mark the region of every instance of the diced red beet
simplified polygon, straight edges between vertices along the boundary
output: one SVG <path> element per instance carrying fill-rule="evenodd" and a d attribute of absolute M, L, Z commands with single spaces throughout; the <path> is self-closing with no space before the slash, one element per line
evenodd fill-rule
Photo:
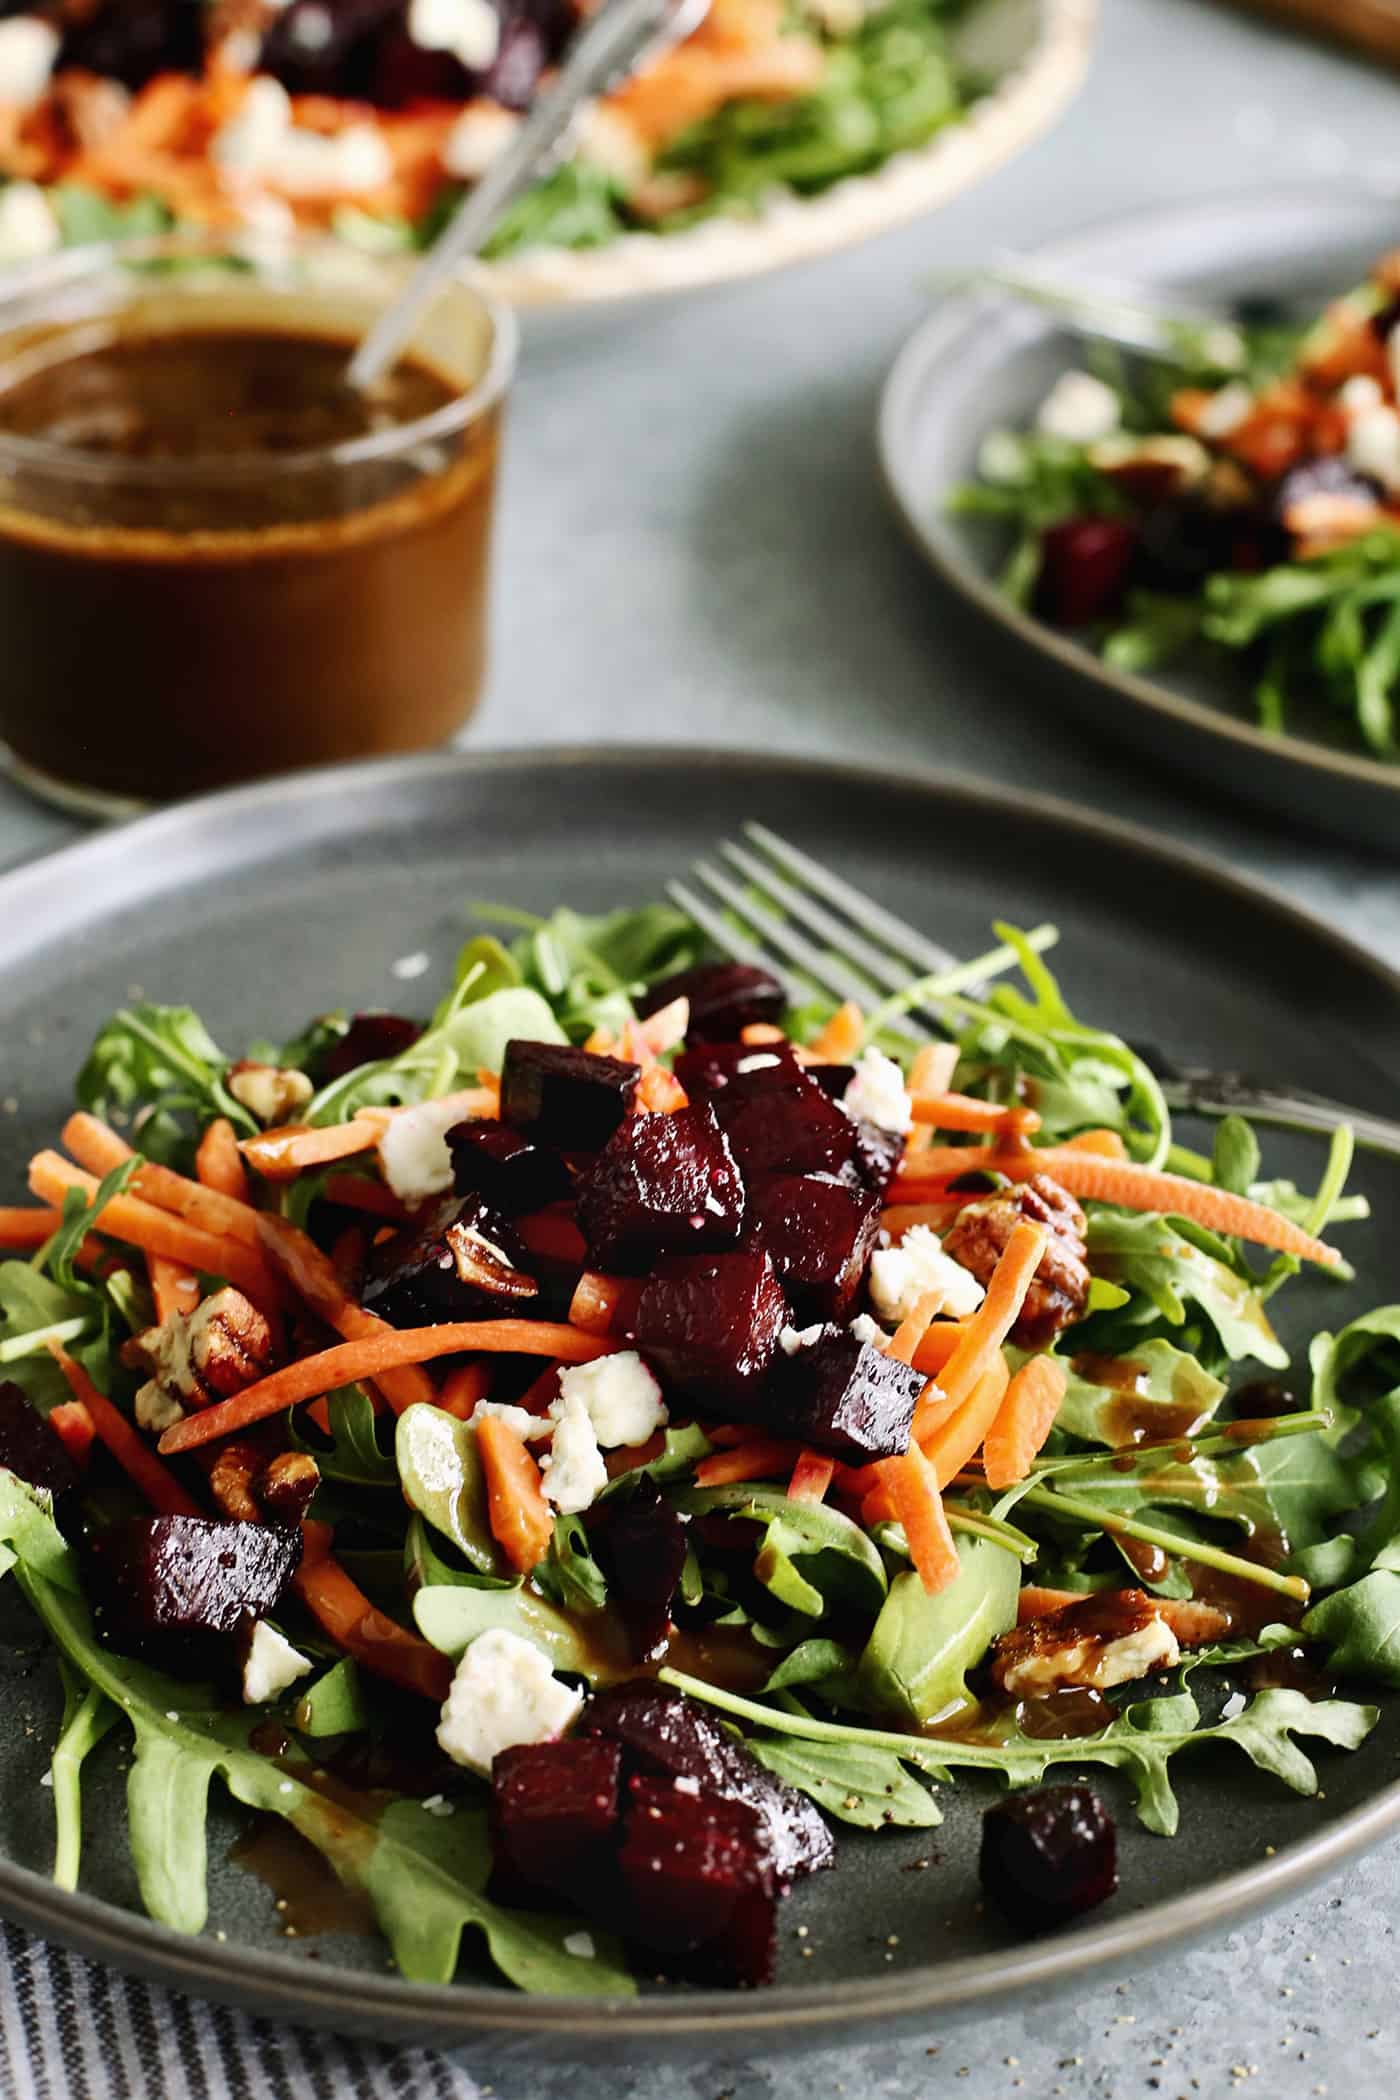
<path fill-rule="evenodd" d="M 735 1159 L 708 1103 L 673 1113 L 642 1113 L 627 1118 L 577 1183 L 578 1214 L 595 1268 L 641 1274 L 659 1255 L 706 1251 L 736 1243 L 743 1223 L 746 1194 Z"/>
<path fill-rule="evenodd" d="M 423 1032 L 422 1023 L 387 1011 L 354 1014 L 346 1031 L 321 1062 L 318 1076 L 324 1084 L 338 1079 L 365 1064 L 396 1058 L 418 1041 Z"/>
<path fill-rule="evenodd" d="M 630 1782 L 619 1861 L 626 1908 L 624 1930 L 641 1952 L 696 1980 L 753 1987 L 772 1981 L 779 1888 L 758 1819 L 743 1803 L 688 1791 L 672 1783 L 640 1778 Z"/>
<path fill-rule="evenodd" d="M 0 1468 L 6 1468 L 29 1485 L 49 1492 L 56 1508 L 79 1487 L 78 1470 L 59 1436 L 30 1404 L 22 1389 L 12 1381 L 4 1380 L 0 1382 Z"/>
<path fill-rule="evenodd" d="M 1118 1887 L 1114 1818 L 1100 1798 L 1087 1786 L 1072 1784 L 1016 1794 L 984 1812 L 979 1868 L 985 1894 L 1010 1921 L 1035 1932 L 1063 1923 L 1106 1900 Z"/>
<path fill-rule="evenodd" d="M 607 1142 L 630 1109 L 640 1075 L 639 1065 L 565 1045 L 514 1039 L 507 1043 L 501 1078 L 501 1121 L 541 1142 L 573 1152 L 595 1152 Z"/>
<path fill-rule="evenodd" d="M 568 1169 L 558 1152 L 537 1144 L 502 1123 L 484 1120 L 463 1122 L 447 1132 L 446 1140 L 453 1164 L 456 1190 L 461 1196 L 476 1196 L 505 1216 L 514 1217 L 531 1212 L 568 1197 L 572 1189 Z"/>
<path fill-rule="evenodd" d="M 687 1043 L 732 1042 L 747 1025 L 779 1023 L 789 1001 L 780 979 L 764 968 L 731 961 L 704 964 L 676 973 L 651 987 L 639 1005 L 638 1011 L 645 1017 L 684 996 L 690 1007 Z"/>
<path fill-rule="evenodd" d="M 908 1447 L 915 1406 L 926 1382 L 922 1374 L 839 1329 L 780 1360 L 757 1406 L 764 1425 L 854 1465 L 902 1454 Z"/>
<path fill-rule="evenodd" d="M 832 1100 L 840 1102 L 855 1075 L 855 1066 L 845 1063 L 819 1062 L 804 1067 L 808 1074 Z"/>
<path fill-rule="evenodd" d="M 509 1748 L 497 1754 L 492 1769 L 491 1833 L 496 1870 L 512 1887 L 561 1895 L 584 1908 L 597 1908 L 599 1890 L 611 1881 L 620 1829 L 621 1746 L 607 1739 L 570 1737 Z"/>
<path fill-rule="evenodd" d="M 608 1600 L 625 1622 L 637 1662 L 655 1661 L 665 1651 L 672 1605 L 686 1557 L 686 1524 L 652 1481 L 644 1477 L 626 1502 L 608 1504 L 608 1520 L 593 1532 L 590 1543 L 608 1583 Z"/>
<path fill-rule="evenodd" d="M 877 1197 L 883 1199 L 904 1149 L 904 1141 L 901 1134 L 864 1119 L 856 1119 L 853 1123 L 855 1142 L 853 1156 L 844 1172 Z"/>
<path fill-rule="evenodd" d="M 760 1817 L 778 1879 L 785 1884 L 800 1874 L 826 1868 L 834 1861 L 835 1847 L 827 1825 L 810 1799 L 793 1787 L 778 1782 L 739 1741 L 723 1729 L 710 1710 L 674 1688 L 650 1679 L 636 1679 L 600 1691 L 586 1705 L 579 1729 L 585 1737 L 601 1736 L 621 1744 L 627 1772 L 697 1782 L 702 1793 L 745 1804 Z"/>
<path fill-rule="evenodd" d="M 801 1070 L 790 1044 L 779 1043 L 754 1046 L 736 1042 L 710 1044 L 683 1052 L 673 1061 L 676 1076 L 690 1100 L 727 1090 L 732 1098 L 777 1091 L 792 1083 Z"/>
<path fill-rule="evenodd" d="M 508 1315 L 536 1292 L 509 1285 L 494 1273 L 498 1266 L 491 1249 L 498 1250 L 521 1283 L 533 1283 L 527 1258 L 507 1221 L 476 1197 L 461 1201 L 453 1196 L 436 1205 L 422 1220 L 392 1235 L 372 1249 L 362 1293 L 362 1304 L 393 1325 L 408 1328 L 437 1322 Z"/>
<path fill-rule="evenodd" d="M 834 1180 L 815 1176 L 774 1175 L 751 1184 L 745 1232 L 767 1251 L 799 1323 L 844 1319 L 854 1305 L 877 1234 L 880 1211 L 879 1199 L 864 1191 L 853 1190 Z"/>
<path fill-rule="evenodd" d="M 1138 538 L 1133 524 L 1120 519 L 1079 516 L 1046 528 L 1041 537 L 1041 569 L 1036 591 L 1036 609 L 1051 623 L 1064 628 L 1079 628 L 1113 615 L 1120 607 L 1129 578 Z"/>
<path fill-rule="evenodd" d="M 768 1255 L 758 1248 L 729 1254 L 663 1260 L 646 1280 L 632 1325 L 631 1337 L 667 1377 L 702 1403 L 732 1408 L 759 1385 L 771 1363 L 788 1310 Z"/>
<path fill-rule="evenodd" d="M 86 1543 L 91 1572 L 88 1587 L 98 1631 L 118 1649 L 206 1667 L 229 1637 L 275 1609 L 301 1560 L 302 1536 L 299 1526 L 170 1515 L 129 1519 L 93 1534 Z"/>
<path fill-rule="evenodd" d="M 728 1088 L 713 1097 L 714 1109 L 747 1182 L 766 1173 L 838 1173 L 856 1154 L 856 1125 L 813 1079 L 801 1070 L 785 1085 L 758 1095 L 735 1096 Z"/>

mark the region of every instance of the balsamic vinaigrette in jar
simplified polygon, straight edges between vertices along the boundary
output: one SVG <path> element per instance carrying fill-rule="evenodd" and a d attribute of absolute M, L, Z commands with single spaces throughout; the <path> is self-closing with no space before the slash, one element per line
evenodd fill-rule
<path fill-rule="evenodd" d="M 215 324 L 156 294 L 133 311 L 0 346 L 0 620 L 8 642 L 0 666 L 0 737 L 23 767 L 52 782 L 75 782 L 106 797 L 154 800 L 333 758 L 429 746 L 447 739 L 475 703 L 483 668 L 487 554 L 498 432 L 495 406 L 462 427 L 463 376 L 408 354 L 368 396 L 349 388 L 344 375 L 354 337 L 325 331 L 313 306 L 263 301 L 263 318 Z"/>

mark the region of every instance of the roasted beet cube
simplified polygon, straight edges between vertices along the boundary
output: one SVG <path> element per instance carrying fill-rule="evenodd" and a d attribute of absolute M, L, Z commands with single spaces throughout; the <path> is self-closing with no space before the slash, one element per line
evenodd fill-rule
<path fill-rule="evenodd" d="M 1045 528 L 1041 538 L 1041 570 L 1036 589 L 1036 610 L 1051 623 L 1068 629 L 1086 626 L 1115 614 L 1122 603 L 1136 550 L 1137 534 L 1131 522 L 1111 518 L 1079 517 Z"/>
<path fill-rule="evenodd" d="M 423 1024 L 388 1011 L 356 1013 L 345 1032 L 321 1060 L 318 1075 L 322 1083 L 329 1083 L 366 1064 L 395 1058 L 411 1047 L 423 1034 Z"/>
<path fill-rule="evenodd" d="M 986 1897 L 1012 1922 L 1034 1932 L 1062 1923 L 1108 1899 L 1117 1889 L 1116 1834 L 1112 1816 L 1100 1798 L 1084 1785 L 1064 1785 L 1013 1795 L 984 1812 L 979 1870 Z"/>
<path fill-rule="evenodd" d="M 459 1196 L 476 1196 L 507 1217 L 521 1216 L 568 1197 L 571 1191 L 570 1175 L 560 1155 L 498 1122 L 480 1120 L 463 1123 L 448 1131 L 446 1138 Z"/>
<path fill-rule="evenodd" d="M 915 1406 L 926 1382 L 922 1374 L 844 1331 L 836 1331 L 780 1360 L 758 1404 L 762 1421 L 785 1435 L 855 1465 L 901 1454 L 908 1448 Z"/>
<path fill-rule="evenodd" d="M 276 77 L 291 94 L 320 94 L 368 100 L 372 92 L 378 52 L 384 40 L 403 13 L 403 0 L 336 0 L 334 7 L 325 6 L 325 0 L 292 0 L 279 11 L 274 11 L 258 57 L 257 71 Z"/>
<path fill-rule="evenodd" d="M 835 1846 L 823 1818 L 806 1795 L 774 1779 L 752 1754 L 721 1726 L 710 1710 L 673 1688 L 645 1678 L 604 1689 L 587 1703 L 580 1726 L 584 1736 L 600 1736 L 621 1744 L 627 1772 L 697 1783 L 703 1794 L 743 1803 L 759 1817 L 778 1879 L 785 1884 L 800 1874 L 830 1866 Z"/>
<path fill-rule="evenodd" d="M 645 1283 L 633 1322 L 632 1337 L 666 1376 L 699 1400 L 721 1408 L 736 1405 L 761 1382 L 772 1360 L 788 1310 L 768 1255 L 758 1248 L 731 1254 L 663 1260 Z"/>
<path fill-rule="evenodd" d="M 803 1068 L 832 1100 L 840 1102 L 855 1076 L 855 1066 L 848 1063 L 817 1062 Z"/>
<path fill-rule="evenodd" d="M 185 0 L 98 0 L 98 5 L 57 10 L 60 22 L 67 22 L 56 70 L 78 69 L 120 83 L 134 93 L 159 74 L 178 72 L 197 75 L 204 59 L 200 8 Z"/>
<path fill-rule="evenodd" d="M 800 1070 L 783 1086 L 760 1094 L 737 1095 L 729 1088 L 713 1096 L 713 1106 L 747 1182 L 768 1173 L 838 1173 L 855 1157 L 856 1125 L 808 1074 Z"/>
<path fill-rule="evenodd" d="M 88 1543 L 90 1578 L 88 1586 L 98 1631 L 117 1648 L 206 1666 L 224 1641 L 250 1622 L 274 1611 L 301 1560 L 302 1534 L 298 1526 L 171 1515 L 128 1519 L 92 1535 Z"/>
<path fill-rule="evenodd" d="M 632 1115 L 623 1122 L 577 1184 L 578 1214 L 595 1268 L 640 1274 L 659 1256 L 731 1246 L 738 1239 L 744 1218 L 745 1192 L 735 1159 L 708 1103 L 676 1112 Z"/>
<path fill-rule="evenodd" d="M 864 1119 L 856 1119 L 853 1123 L 855 1141 L 853 1154 L 843 1173 L 878 1198 L 883 1199 L 904 1149 L 904 1140 L 901 1134 Z"/>
<path fill-rule="evenodd" d="M 619 1834 L 621 1771 L 621 1748 L 610 1740 L 573 1737 L 509 1748 L 497 1754 L 492 1770 L 491 1834 L 496 1868 L 507 1884 L 531 1890 L 553 1892 L 586 1908 L 594 1906 L 600 1884 L 608 1878 Z"/>
<path fill-rule="evenodd" d="M 529 1272 L 524 1252 L 507 1222 L 478 1199 L 449 1198 L 434 1206 L 425 1218 L 382 1241 L 372 1251 L 361 1296 L 365 1307 L 395 1326 L 408 1328 L 445 1321 L 509 1315 L 536 1298 L 538 1287 Z"/>
<path fill-rule="evenodd" d="M 630 1786 L 619 1860 L 626 1908 L 624 1930 L 640 1951 L 697 1980 L 753 1986 L 772 1981 L 779 1887 L 759 1820 L 746 1805 L 656 1780 L 634 1779 Z"/>
<path fill-rule="evenodd" d="M 48 1491 L 57 1507 L 79 1484 L 78 1472 L 62 1440 L 29 1403 L 22 1389 L 11 1380 L 0 1381 L 0 1465 L 31 1486 Z"/>
<path fill-rule="evenodd" d="M 788 1003 L 786 991 L 779 979 L 766 969 L 738 962 L 726 961 L 699 965 L 672 975 L 649 989 L 638 1009 L 646 1016 L 684 996 L 690 1004 L 687 1043 L 733 1042 L 747 1025 L 779 1023 Z"/>
<path fill-rule="evenodd" d="M 637 1662 L 656 1660 L 666 1648 L 672 1603 L 686 1558 L 686 1524 L 652 1481 L 644 1478 L 626 1503 L 609 1505 L 609 1520 L 592 1535 L 591 1545 L 608 1581 L 608 1602 L 625 1622 Z"/>
<path fill-rule="evenodd" d="M 854 1304 L 877 1233 L 880 1207 L 878 1198 L 829 1178 L 776 1174 L 751 1185 L 745 1232 L 767 1251 L 799 1323 L 844 1319 Z"/>
<path fill-rule="evenodd" d="M 635 1064 L 569 1046 L 515 1039 L 507 1043 L 501 1078 L 501 1121 L 539 1141 L 570 1152 L 593 1152 L 605 1145 L 631 1108 L 641 1068 Z"/>
<path fill-rule="evenodd" d="M 675 1075 L 691 1100 L 725 1091 L 733 1099 L 777 1091 L 795 1082 L 802 1070 L 789 1044 L 782 1043 L 753 1046 L 735 1042 L 709 1044 L 682 1052 L 674 1062 Z"/>

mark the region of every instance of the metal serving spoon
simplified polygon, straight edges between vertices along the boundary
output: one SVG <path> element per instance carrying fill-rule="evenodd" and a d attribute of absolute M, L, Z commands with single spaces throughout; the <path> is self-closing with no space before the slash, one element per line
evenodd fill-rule
<path fill-rule="evenodd" d="M 1033 260 L 1007 252 L 954 279 L 957 288 L 985 289 L 1036 306 L 1069 324 L 1078 334 L 1137 352 L 1174 358 L 1188 347 L 1220 373 L 1243 371 L 1248 355 L 1244 334 L 1222 312 L 1183 302 L 1165 305 L 1149 290 L 1136 284 L 1087 279 L 1076 281 Z"/>
<path fill-rule="evenodd" d="M 353 355 L 347 369 L 348 384 L 362 391 L 370 388 L 399 357 L 424 309 L 465 258 L 478 252 L 520 191 L 550 172 L 567 151 L 573 124 L 584 106 L 692 33 L 706 16 L 711 0 L 605 0 L 587 17 L 569 46 L 557 75 L 535 100 L 511 141 L 469 193 L 391 305 L 378 318 Z"/>

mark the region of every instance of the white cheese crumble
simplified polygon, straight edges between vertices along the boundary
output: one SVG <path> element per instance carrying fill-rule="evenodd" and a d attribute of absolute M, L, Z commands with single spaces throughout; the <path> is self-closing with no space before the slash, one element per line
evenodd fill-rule
<path fill-rule="evenodd" d="M 491 66 L 500 50 L 500 19 L 488 0 L 411 0 L 407 23 L 409 38 L 423 50 L 447 52 L 469 72 L 483 72 Z"/>
<path fill-rule="evenodd" d="M 574 1514 L 589 1509 L 609 1479 L 587 1404 L 577 1393 L 569 1399 L 562 1395 L 549 1410 L 555 1427 L 551 1447 L 540 1463 L 544 1495 L 564 1514 Z"/>
<path fill-rule="evenodd" d="M 580 161 L 601 168 L 626 189 L 635 188 L 645 180 L 651 169 L 652 154 L 644 138 L 622 114 L 601 104 L 592 103 L 581 113 L 576 134 L 576 156 Z"/>
<path fill-rule="evenodd" d="M 891 1335 L 874 1320 L 870 1315 L 862 1313 L 850 1322 L 848 1331 L 860 1342 L 876 1348 L 883 1349 L 891 1339 Z"/>
<path fill-rule="evenodd" d="M 47 89 L 61 42 L 59 30 L 35 15 L 19 14 L 0 23 L 0 103 L 8 107 L 28 108 L 39 100 Z"/>
<path fill-rule="evenodd" d="M 419 950 L 399 957 L 391 964 L 391 974 L 397 979 L 404 981 L 414 980 L 426 974 L 431 965 L 431 957 L 428 952 Z"/>
<path fill-rule="evenodd" d="M 1371 375 L 1357 374 L 1347 380 L 1339 390 L 1336 398 L 1337 404 L 1349 419 L 1383 404 L 1385 399 L 1383 389 Z"/>
<path fill-rule="evenodd" d="M 354 123 L 335 135 L 325 135 L 295 125 L 290 97 L 278 81 L 261 75 L 250 83 L 239 110 L 211 141 L 209 152 L 217 167 L 235 183 L 268 183 L 289 195 L 306 198 L 361 194 L 382 188 L 392 176 L 392 160 L 384 140 L 370 122 Z"/>
<path fill-rule="evenodd" d="M 1229 436 L 1247 420 L 1254 408 L 1254 394 L 1243 381 L 1233 381 L 1215 391 L 1197 419 L 1197 435 L 1212 440 L 1219 440 Z"/>
<path fill-rule="evenodd" d="M 52 208 L 39 186 L 29 182 L 11 182 L 0 191 L 0 264 L 19 263 L 51 253 L 61 245 L 61 230 Z M 0 24 L 0 34 L 11 24 Z"/>
<path fill-rule="evenodd" d="M 485 1417 L 492 1417 L 501 1421 L 523 1440 L 530 1441 L 552 1434 L 553 1423 L 546 1417 L 536 1416 L 524 1408 L 507 1403 L 485 1399 L 478 1401 L 469 1420 L 469 1427 Z"/>
<path fill-rule="evenodd" d="M 821 1339 L 824 1332 L 824 1325 L 819 1322 L 799 1331 L 789 1323 L 780 1330 L 778 1339 L 780 1348 L 786 1356 L 795 1356 L 803 1350 L 815 1346 Z"/>
<path fill-rule="evenodd" d="M 474 182 L 480 179 L 512 138 L 520 122 L 519 115 L 490 103 L 470 104 L 456 120 L 443 145 L 441 156 L 443 167 L 448 174 L 463 182 Z"/>
<path fill-rule="evenodd" d="M 1364 410 L 1349 419 L 1346 454 L 1349 463 L 1359 471 L 1378 481 L 1390 494 L 1400 493 L 1400 415 L 1392 406 L 1381 404 Z"/>
<path fill-rule="evenodd" d="M 878 1313 L 895 1325 L 914 1312 L 922 1298 L 932 1291 L 940 1294 L 939 1312 L 961 1318 L 974 1312 L 986 1293 L 972 1274 L 944 1253 L 939 1238 L 928 1226 L 912 1226 L 897 1246 L 877 1250 L 870 1261 L 870 1293 Z"/>
<path fill-rule="evenodd" d="M 311 1672 L 313 1664 L 267 1621 L 259 1620 L 254 1625 L 244 1658 L 242 1676 L 242 1696 L 245 1703 L 253 1705 L 266 1703 L 277 1698 L 294 1683 Z"/>
<path fill-rule="evenodd" d="M 863 1052 L 842 1098 L 842 1106 L 849 1115 L 875 1124 L 881 1128 L 903 1134 L 912 1126 L 912 1101 L 898 1063 L 872 1046 Z"/>
<path fill-rule="evenodd" d="M 1061 375 L 1041 404 L 1036 417 L 1036 427 L 1042 434 L 1078 444 L 1088 444 L 1108 436 L 1120 429 L 1121 407 L 1118 397 L 1110 386 L 1090 373 L 1080 370 L 1070 370 Z"/>
<path fill-rule="evenodd" d="M 565 1935 L 562 1942 L 564 1950 L 572 1957 L 583 1960 L 592 1960 L 596 1958 L 596 1944 L 590 1932 L 581 1930 Z"/>
<path fill-rule="evenodd" d="M 447 1099 L 427 1101 L 395 1112 L 386 1125 L 379 1140 L 378 1153 L 385 1178 L 395 1196 L 413 1207 L 453 1187 L 453 1168 L 445 1133 L 465 1120 L 460 1102 L 453 1106 Z"/>
<path fill-rule="evenodd" d="M 572 1403 L 584 1407 L 598 1443 L 603 1449 L 642 1445 L 669 1420 L 657 1379 L 636 1352 L 624 1352 L 565 1369 L 560 1376 L 560 1394 L 550 1411 L 557 1420 Z"/>
<path fill-rule="evenodd" d="M 524 1638 L 504 1628 L 491 1628 L 472 1641 L 459 1661 L 437 1730 L 438 1746 L 456 1762 L 489 1777 L 495 1756 L 509 1747 L 555 1739 L 575 1720 L 583 1704 L 582 1694 L 569 1689 L 555 1677 L 544 1654 Z"/>

